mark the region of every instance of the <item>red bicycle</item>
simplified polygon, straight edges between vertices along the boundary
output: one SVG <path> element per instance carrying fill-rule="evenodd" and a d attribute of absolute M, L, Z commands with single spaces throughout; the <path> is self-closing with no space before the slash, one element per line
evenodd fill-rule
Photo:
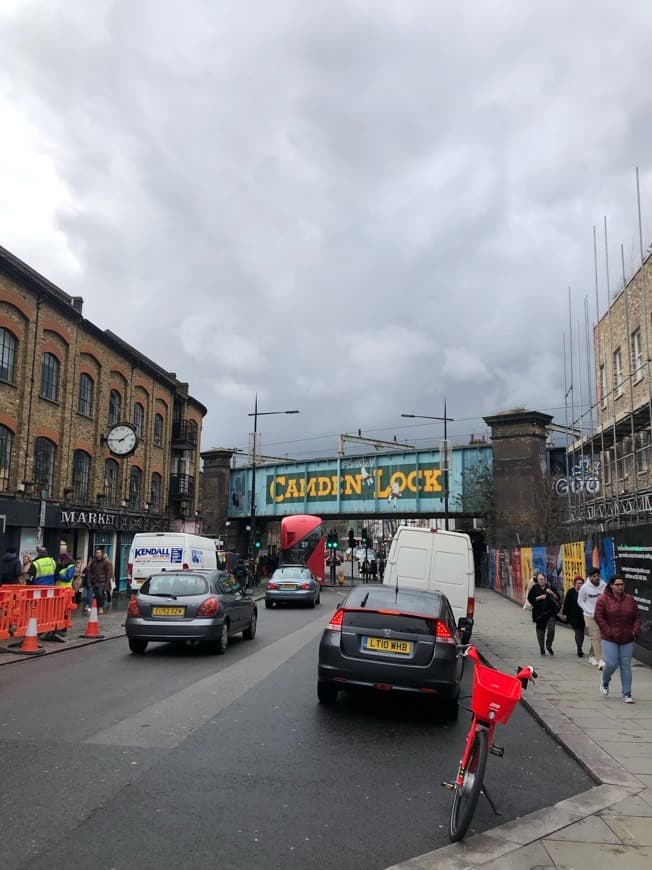
<path fill-rule="evenodd" d="M 507 674 L 482 665 L 476 648 L 469 644 L 462 654 L 473 659 L 475 664 L 471 702 L 472 722 L 466 738 L 465 750 L 454 782 L 441 782 L 442 786 L 454 792 L 449 825 L 449 840 L 455 843 L 464 837 L 468 829 L 481 793 L 485 795 L 495 814 L 500 815 L 483 782 L 489 753 L 502 758 L 505 749 L 492 743 L 496 723 L 505 724 L 510 718 L 530 680 L 538 677 L 533 667 L 519 667 L 515 675 Z"/>

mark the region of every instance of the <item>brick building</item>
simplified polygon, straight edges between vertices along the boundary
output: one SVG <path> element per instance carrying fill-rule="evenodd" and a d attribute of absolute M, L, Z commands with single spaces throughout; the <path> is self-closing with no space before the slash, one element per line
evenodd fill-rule
<path fill-rule="evenodd" d="M 178 529 L 194 532 L 199 528 L 199 451 L 202 422 L 207 409 L 187 392 L 189 387 L 108 330 L 102 330 L 82 316 L 82 299 L 66 294 L 0 246 L 0 542 L 17 545 L 21 552 L 32 552 L 40 539 L 53 553 L 64 539 L 70 552 L 85 559 L 95 546 L 102 544 L 116 564 L 116 576 L 125 576 L 128 548 L 136 531 Z M 105 441 L 111 424 L 131 423 L 138 437 L 136 450 L 126 458 L 112 454 Z"/>
<path fill-rule="evenodd" d="M 650 466 L 650 439 L 652 412 L 652 380 L 650 366 L 652 343 L 652 258 L 648 256 L 637 271 L 613 297 L 609 307 L 594 329 L 595 381 L 597 389 L 596 413 L 597 425 L 593 434 L 573 445 L 571 462 L 583 472 L 581 477 L 591 474 L 599 476 L 600 484 L 593 493 L 581 487 L 570 495 L 570 510 L 572 519 L 585 526 L 648 522 L 652 513 L 652 470 Z"/>

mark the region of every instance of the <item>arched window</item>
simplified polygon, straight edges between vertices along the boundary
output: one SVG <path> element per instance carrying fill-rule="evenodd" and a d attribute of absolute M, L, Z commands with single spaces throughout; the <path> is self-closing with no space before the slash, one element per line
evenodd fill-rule
<path fill-rule="evenodd" d="M 91 376 L 85 372 L 80 375 L 78 401 L 78 412 L 88 417 L 92 416 L 93 412 L 94 382 Z"/>
<path fill-rule="evenodd" d="M 56 457 L 56 445 L 48 439 L 43 437 L 35 438 L 33 472 L 33 479 L 36 486 L 44 496 L 51 496 L 53 491 L 54 481 L 54 472 Z"/>
<path fill-rule="evenodd" d="M 156 446 L 162 446 L 163 442 L 163 426 L 164 422 L 163 417 L 160 413 L 155 413 L 154 424 L 153 441 Z"/>
<path fill-rule="evenodd" d="M 142 477 L 142 470 L 136 466 L 132 466 L 130 470 L 129 481 L 129 497 L 128 502 L 129 510 L 136 511 L 140 510 L 141 489 Z"/>
<path fill-rule="evenodd" d="M 74 503 L 87 503 L 89 500 L 89 487 L 91 458 L 89 454 L 82 450 L 75 450 L 73 454 L 73 473 L 72 477 L 73 499 Z"/>
<path fill-rule="evenodd" d="M 161 487 L 162 479 L 160 474 L 156 472 L 152 473 L 151 482 L 150 510 L 154 512 L 160 512 L 161 508 Z"/>
<path fill-rule="evenodd" d="M 121 395 L 117 390 L 113 389 L 110 392 L 109 404 L 108 425 L 111 426 L 121 422 Z"/>
<path fill-rule="evenodd" d="M 41 396 L 56 402 L 58 396 L 59 376 L 60 364 L 58 358 L 53 354 L 47 352 L 43 354 L 41 374 L 41 388 L 40 392 Z"/>
<path fill-rule="evenodd" d="M 0 491 L 8 489 L 11 462 L 13 438 L 13 432 L 5 426 L 0 425 Z"/>
<path fill-rule="evenodd" d="M 106 459 L 104 469 L 104 497 L 106 505 L 114 507 L 118 506 L 119 494 L 119 467 L 118 462 L 112 459 Z"/>
<path fill-rule="evenodd" d="M 13 333 L 5 328 L 0 328 L 0 379 L 6 381 L 13 383 L 15 380 L 15 366 L 16 358 L 17 340 Z"/>
<path fill-rule="evenodd" d="M 136 434 L 139 439 L 143 438 L 144 420 L 144 406 L 140 402 L 136 402 L 134 406 L 134 426 Z"/>

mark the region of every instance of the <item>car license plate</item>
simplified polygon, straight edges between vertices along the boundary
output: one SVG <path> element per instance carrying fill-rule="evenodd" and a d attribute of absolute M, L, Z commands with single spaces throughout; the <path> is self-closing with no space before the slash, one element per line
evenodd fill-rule
<path fill-rule="evenodd" d="M 281 583 L 279 588 L 286 590 L 292 590 L 296 589 L 296 585 L 291 583 Z"/>
<path fill-rule="evenodd" d="M 363 649 L 368 650 L 400 655 L 411 655 L 413 646 L 412 642 L 391 639 L 372 637 L 363 637 Z"/>
<path fill-rule="evenodd" d="M 185 614 L 185 607 L 171 607 L 154 606 L 152 609 L 152 616 L 168 616 L 183 617 Z"/>

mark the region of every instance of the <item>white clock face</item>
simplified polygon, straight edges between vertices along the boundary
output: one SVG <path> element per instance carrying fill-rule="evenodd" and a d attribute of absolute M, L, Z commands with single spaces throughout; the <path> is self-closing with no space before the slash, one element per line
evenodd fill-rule
<path fill-rule="evenodd" d="M 110 430 L 107 436 L 106 442 L 111 452 L 117 455 L 126 455 L 134 451 L 137 445 L 137 437 L 134 429 L 127 425 L 117 425 Z"/>

